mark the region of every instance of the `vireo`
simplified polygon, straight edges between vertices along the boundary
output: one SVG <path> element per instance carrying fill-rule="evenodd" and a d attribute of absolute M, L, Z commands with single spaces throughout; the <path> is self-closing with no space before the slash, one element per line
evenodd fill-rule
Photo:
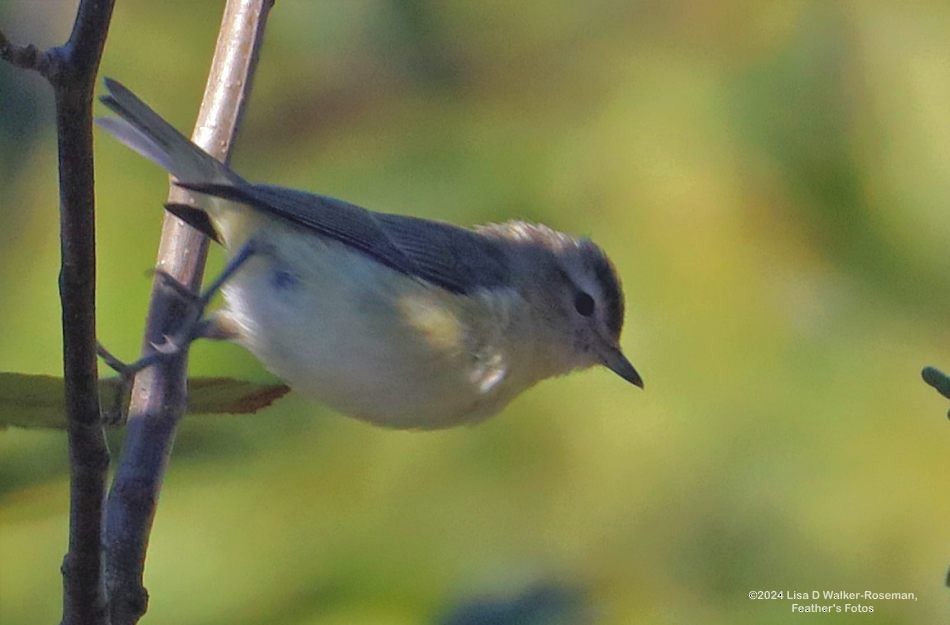
<path fill-rule="evenodd" d="M 596 365 L 606 366 L 627 381 L 642 387 L 642 379 L 618 346 L 625 311 L 620 282 L 607 255 L 590 240 L 575 238 L 544 226 L 517 221 L 468 229 L 436 221 L 375 212 L 330 197 L 247 181 L 196 146 L 121 84 L 106 78 L 108 93 L 101 101 L 120 116 L 96 121 L 123 143 L 165 168 L 181 186 L 194 192 L 195 206 L 169 205 L 170 210 L 223 244 L 230 256 L 225 270 L 198 302 L 201 309 L 220 286 L 226 306 L 181 335 L 177 345 L 166 346 L 130 367 L 135 371 L 184 346 L 196 334 L 232 339 L 247 348 L 270 370 L 296 390 L 343 413 L 381 425 L 399 428 L 439 428 L 480 420 L 494 414 L 524 390 L 543 379 Z"/>

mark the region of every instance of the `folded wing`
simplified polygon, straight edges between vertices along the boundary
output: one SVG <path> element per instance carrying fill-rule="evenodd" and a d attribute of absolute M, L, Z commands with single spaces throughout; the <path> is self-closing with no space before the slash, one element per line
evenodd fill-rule
<path fill-rule="evenodd" d="M 395 270 L 420 280 L 433 283 L 454 293 L 470 293 L 480 288 L 502 287 L 509 284 L 510 276 L 498 243 L 466 229 L 440 222 L 404 216 L 376 213 L 344 201 L 320 195 L 274 186 L 239 182 L 235 184 L 179 183 L 183 188 L 243 203 L 326 237 L 336 240 Z"/>

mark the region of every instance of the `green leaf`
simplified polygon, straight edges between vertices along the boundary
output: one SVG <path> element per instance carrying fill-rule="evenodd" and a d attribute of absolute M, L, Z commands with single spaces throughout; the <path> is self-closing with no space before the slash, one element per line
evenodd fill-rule
<path fill-rule="evenodd" d="M 55 376 L 0 372 L 0 428 L 10 427 L 66 429 L 64 391 L 64 379 Z M 288 392 L 289 388 L 281 384 L 263 384 L 221 377 L 217 378 L 198 378 L 189 380 L 188 414 L 248 414 L 263 409 Z M 99 388 L 104 422 L 110 426 L 122 426 L 125 416 L 120 414 L 126 404 L 127 391 L 119 378 L 100 379 Z"/>

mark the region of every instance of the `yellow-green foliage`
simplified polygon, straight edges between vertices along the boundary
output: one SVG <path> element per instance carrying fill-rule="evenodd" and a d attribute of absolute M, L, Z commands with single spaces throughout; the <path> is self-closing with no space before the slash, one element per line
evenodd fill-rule
<path fill-rule="evenodd" d="M 146 572 L 150 624 L 412 624 L 430 622 L 456 601 L 485 593 L 515 593 L 541 579 L 584 587 L 603 624 L 842 622 L 840 615 L 791 615 L 789 601 L 749 601 L 748 591 L 833 589 L 917 592 L 918 602 L 877 601 L 861 624 L 936 624 L 946 617 L 950 503 L 946 401 L 919 379 L 923 364 L 950 367 L 950 71 L 950 5 L 925 3 L 531 1 L 527 2 L 289 0 L 274 5 L 250 107 L 233 163 L 248 178 L 318 191 L 371 207 L 470 224 L 520 217 L 594 237 L 616 260 L 626 288 L 628 316 L 622 344 L 647 381 L 643 393 L 601 369 L 544 383 L 483 426 L 432 433 L 393 432 L 362 425 L 291 397 L 258 415 L 186 420 L 182 426 L 155 523 Z M 0 65 L 0 370 L 60 374 L 55 146 L 49 91 L 37 78 Z M 64 438 L 60 433 L 0 431 L 0 622 L 11 625 L 57 620 L 68 506 Z M 114 141 L 102 139 L 96 144 L 99 251 L 99 325 L 104 342 L 120 354 L 133 355 L 139 346 L 167 176 Z M 176 2 L 118 2 L 102 66 L 186 130 L 195 117 L 222 3 Z M 66 37 L 74 6 L 64 1 L 0 4 L 0 25 L 15 41 L 56 44 Z M 237 347 L 208 343 L 192 349 L 193 373 L 268 381 L 267 373 Z"/>

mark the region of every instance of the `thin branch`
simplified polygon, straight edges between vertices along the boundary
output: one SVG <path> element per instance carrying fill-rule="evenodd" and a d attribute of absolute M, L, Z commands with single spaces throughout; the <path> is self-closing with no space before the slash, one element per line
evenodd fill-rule
<path fill-rule="evenodd" d="M 143 572 L 147 546 L 159 494 L 178 422 L 186 409 L 186 353 L 179 357 L 142 371 L 137 377 L 132 393 L 126 437 L 120 462 L 108 499 L 104 546 L 106 553 L 106 582 L 110 597 L 112 625 L 128 625 L 137 622 L 147 608 L 148 595 L 143 585 Z M 271 0 L 227 0 L 206 90 L 192 139 L 216 158 L 227 161 L 248 93 Z M 205 237 L 166 212 L 157 263 L 160 269 L 195 292 L 200 284 L 209 243 Z M 173 332 L 184 313 L 180 298 L 170 291 L 165 280 L 155 280 L 153 287 L 143 350 Z M 173 188 L 169 197 L 172 203 L 188 203 L 187 196 L 181 197 L 182 190 Z"/>
<path fill-rule="evenodd" d="M 935 389 L 946 398 L 950 399 L 950 378 L 937 368 L 930 366 L 923 368 L 921 373 L 923 380 Z M 950 417 L 950 411 L 948 411 L 948 417 Z"/>
<path fill-rule="evenodd" d="M 65 45 L 42 52 L 33 46 L 15 46 L 0 33 L 0 57 L 19 67 L 36 71 L 48 79 L 54 88 L 58 136 L 61 248 L 60 293 L 62 312 L 65 401 L 67 410 L 70 465 L 70 502 L 69 547 L 62 565 L 64 591 L 62 624 L 108 624 L 100 540 L 105 489 L 109 457 L 101 421 L 98 393 L 95 323 L 95 275 L 94 182 L 92 128 L 92 96 L 96 77 L 111 18 L 114 0 L 81 0 L 71 35 Z"/>
<path fill-rule="evenodd" d="M 69 414 L 69 442 L 71 465 L 71 490 L 69 550 L 63 562 L 64 586 L 63 624 L 108 623 L 101 551 L 102 516 L 109 457 L 100 417 L 96 344 L 95 291 L 95 211 L 92 122 L 92 99 L 99 63 L 110 23 L 114 0 L 82 0 L 71 35 L 66 45 L 54 53 L 61 61 L 49 75 L 55 89 L 58 133 L 61 207 L 61 253 L 60 290 L 63 322 L 65 395 Z"/>
<path fill-rule="evenodd" d="M 35 71 L 45 77 L 49 77 L 54 57 L 50 52 L 40 50 L 33 45 L 19 46 L 12 43 L 0 31 L 0 58 L 19 68 Z"/>

